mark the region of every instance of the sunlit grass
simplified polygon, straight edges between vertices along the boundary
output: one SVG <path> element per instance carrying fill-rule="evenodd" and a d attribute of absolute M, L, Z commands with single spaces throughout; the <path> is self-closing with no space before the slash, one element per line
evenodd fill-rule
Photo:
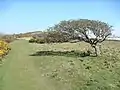
<path fill-rule="evenodd" d="M 85 57 L 81 57 L 81 56 L 75 54 L 74 52 L 80 52 L 88 50 L 90 47 L 89 45 L 83 42 L 76 43 L 48 44 L 29 44 L 28 41 L 23 40 L 20 40 L 16 41 L 11 44 L 12 48 L 12 50 L 8 56 L 4 59 L 4 63 L 0 68 L 0 90 L 120 90 L 120 53 L 120 46 L 119 48 L 120 42 L 108 41 L 102 44 L 102 51 L 103 55 L 102 56 L 94 57 L 89 56 Z M 43 54 L 31 56 L 31 54 L 35 54 L 36 52 L 40 52 Z"/>

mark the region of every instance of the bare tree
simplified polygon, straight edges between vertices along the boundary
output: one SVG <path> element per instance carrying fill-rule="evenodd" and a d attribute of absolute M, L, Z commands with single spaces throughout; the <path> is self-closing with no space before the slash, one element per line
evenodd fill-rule
<path fill-rule="evenodd" d="M 74 37 L 78 37 L 79 40 L 81 40 L 81 39 L 86 42 L 90 44 L 93 49 L 94 47 L 95 53 L 95 54 L 97 57 L 100 53 L 98 49 L 99 49 L 97 45 L 98 43 L 102 43 L 109 35 L 111 35 L 112 28 L 113 27 L 108 24 L 107 23 L 96 20 L 80 19 L 77 20 L 74 20 L 62 21 L 58 24 L 54 26 L 54 29 L 62 32 L 63 33 L 67 33 L 69 36 Z"/>

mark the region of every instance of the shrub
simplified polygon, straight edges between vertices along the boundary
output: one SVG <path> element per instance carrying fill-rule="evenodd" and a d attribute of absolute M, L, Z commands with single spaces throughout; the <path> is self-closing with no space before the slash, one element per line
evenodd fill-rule
<path fill-rule="evenodd" d="M 46 42 L 47 41 L 43 38 L 39 38 L 41 39 L 37 39 L 36 42 L 37 43 L 38 43 L 42 44 Z"/>
<path fill-rule="evenodd" d="M 0 40 L 0 57 L 3 57 L 8 54 L 9 50 L 11 50 L 11 49 L 7 42 L 6 42 L 2 40 Z"/>
<path fill-rule="evenodd" d="M 4 42 L 10 43 L 14 41 L 15 40 L 17 39 L 13 36 L 15 35 L 5 35 L 0 38 L 0 39 L 6 41 Z"/>
<path fill-rule="evenodd" d="M 40 43 L 41 45 L 42 43 L 63 43 L 63 42 L 68 42 L 71 39 L 69 38 L 70 37 L 64 34 L 61 33 L 61 32 L 58 32 L 58 31 L 47 31 L 47 32 L 43 32 L 44 33 L 36 34 L 36 35 L 31 36 L 34 38 L 29 41 L 31 43 L 35 42 L 34 40 L 36 40 L 36 43 Z M 33 39 L 35 39 L 33 40 Z"/>
<path fill-rule="evenodd" d="M 36 41 L 36 40 L 32 38 L 32 39 L 29 40 L 29 43 L 35 43 Z"/>
<path fill-rule="evenodd" d="M 12 42 L 12 40 L 8 39 L 3 40 L 8 43 Z"/>

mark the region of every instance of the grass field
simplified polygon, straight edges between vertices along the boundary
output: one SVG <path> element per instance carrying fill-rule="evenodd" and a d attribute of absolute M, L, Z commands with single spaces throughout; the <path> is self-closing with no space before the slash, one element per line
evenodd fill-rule
<path fill-rule="evenodd" d="M 40 44 L 42 45 L 36 44 L 29 44 L 28 41 L 22 40 L 18 40 L 12 43 L 11 44 L 12 49 L 9 54 L 9 55 L 4 58 L 2 63 L 0 66 L 0 90 L 120 90 L 120 42 L 110 41 L 106 41 L 106 42 L 102 44 L 102 51 L 103 55 L 98 57 L 91 57 L 89 56 L 85 57 L 81 57 L 73 54 L 73 55 L 68 54 L 68 52 L 70 52 L 74 50 L 76 51 L 80 51 L 87 50 L 90 46 L 87 44 L 82 42 L 76 43 L 49 44 Z M 62 52 L 65 51 L 69 51 L 65 53 Z M 40 52 L 38 53 L 36 55 L 36 52 Z"/>

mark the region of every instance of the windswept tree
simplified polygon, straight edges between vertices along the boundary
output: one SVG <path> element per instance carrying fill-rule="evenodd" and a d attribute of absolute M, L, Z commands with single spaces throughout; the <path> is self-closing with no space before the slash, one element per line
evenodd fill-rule
<path fill-rule="evenodd" d="M 74 20 L 62 21 L 58 24 L 54 26 L 54 29 L 61 32 L 62 33 L 67 33 L 68 36 L 71 36 L 71 38 L 78 38 L 79 40 L 83 39 L 82 40 L 90 44 L 93 49 L 94 47 L 94 49 L 96 56 L 100 55 L 100 53 L 98 49 L 99 49 L 97 44 L 100 43 L 101 43 L 110 35 L 111 35 L 112 28 L 113 27 L 108 24 L 107 23 L 96 20 L 80 19 L 78 20 Z"/>

